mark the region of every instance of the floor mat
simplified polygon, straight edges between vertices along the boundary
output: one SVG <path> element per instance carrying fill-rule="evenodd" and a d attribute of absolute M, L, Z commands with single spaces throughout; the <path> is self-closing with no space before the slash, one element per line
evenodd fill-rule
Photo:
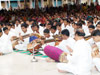
<path fill-rule="evenodd" d="M 28 51 L 18 50 L 14 50 L 14 52 L 18 52 L 24 54 L 31 55 L 33 54 Z M 39 52 L 35 54 L 35 56 L 39 56 L 43 58 L 47 58 L 49 56 L 44 55 Z"/>

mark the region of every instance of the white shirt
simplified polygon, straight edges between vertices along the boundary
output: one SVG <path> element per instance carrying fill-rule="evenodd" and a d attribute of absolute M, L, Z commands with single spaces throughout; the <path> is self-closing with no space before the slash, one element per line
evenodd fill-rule
<path fill-rule="evenodd" d="M 8 35 L 11 40 L 11 37 L 16 36 L 17 36 L 16 30 L 11 28 Z"/>
<path fill-rule="evenodd" d="M 56 32 L 54 34 L 50 32 L 51 37 L 52 36 L 57 35 L 59 34 L 57 29 Z"/>
<path fill-rule="evenodd" d="M 30 31 L 27 31 L 25 34 L 22 30 L 21 32 L 21 36 L 28 35 L 26 34 L 31 34 Z M 29 41 L 29 37 L 28 37 L 24 39 L 24 43 L 27 43 L 28 45 Z"/>
<path fill-rule="evenodd" d="M 82 27 L 83 31 L 84 29 L 85 35 L 85 36 L 89 36 L 90 34 L 88 26 L 84 25 Z"/>
<path fill-rule="evenodd" d="M 87 41 L 91 46 L 95 43 L 93 39 L 94 38 L 91 38 L 88 40 Z"/>
<path fill-rule="evenodd" d="M 30 24 L 27 29 L 28 32 L 32 33 L 32 29 Z"/>
<path fill-rule="evenodd" d="M 95 23 L 94 21 L 93 24 L 96 28 L 97 23 L 98 25 L 99 20 Z"/>
<path fill-rule="evenodd" d="M 98 47 L 100 52 L 100 42 L 97 42 L 96 44 Z"/>
<path fill-rule="evenodd" d="M 44 33 L 43 32 L 45 28 L 41 26 L 39 26 L 39 31 L 40 35 L 44 36 Z"/>
<path fill-rule="evenodd" d="M 71 49 L 73 49 L 75 42 L 76 41 L 72 38 L 70 36 L 67 40 L 63 40 L 57 47 L 65 52 L 70 53 L 68 49 L 67 48 L 68 45 Z"/>
<path fill-rule="evenodd" d="M 21 25 L 19 24 L 18 26 L 15 24 L 16 35 L 19 36 L 19 32 L 20 34 L 22 30 L 21 29 Z"/>
<path fill-rule="evenodd" d="M 12 44 L 8 36 L 8 34 L 7 36 L 4 32 L 3 34 L 0 38 L 0 52 L 5 53 L 9 53 L 13 52 Z"/>
<path fill-rule="evenodd" d="M 79 74 L 90 71 L 91 70 L 92 62 L 92 58 L 91 53 L 92 49 L 90 45 L 83 39 L 82 40 L 78 40 L 75 44 L 73 50 L 74 48 L 72 55 L 73 56 L 68 55 L 67 58 L 69 62 L 67 63 L 72 66 L 73 66 L 73 70 L 74 68 L 73 72 L 76 74 Z"/>
<path fill-rule="evenodd" d="M 29 43 L 29 37 L 28 37 L 24 39 L 23 40 L 25 41 L 20 41 L 22 40 L 18 41 L 19 44 L 15 46 L 16 49 L 21 50 L 27 50 L 27 46 Z M 25 34 L 22 30 L 21 32 L 21 36 L 23 36 L 29 34 L 31 33 L 29 32 L 28 30 Z"/>
<path fill-rule="evenodd" d="M 63 29 L 61 30 L 68 29 L 69 33 L 70 31 L 70 36 L 73 37 L 74 31 L 73 27 L 71 25 L 67 25 L 65 28 L 64 23 L 61 28 Z"/>

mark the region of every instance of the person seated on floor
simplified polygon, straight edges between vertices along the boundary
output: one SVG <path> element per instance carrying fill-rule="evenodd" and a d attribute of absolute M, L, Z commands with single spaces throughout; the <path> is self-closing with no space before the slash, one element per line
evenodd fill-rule
<path fill-rule="evenodd" d="M 94 43 L 94 41 L 91 35 L 94 30 L 95 30 L 95 26 L 94 25 L 90 25 L 89 28 L 90 35 L 89 36 L 88 35 L 86 39 L 88 43 L 92 46 Z"/>
<path fill-rule="evenodd" d="M 95 42 L 94 46 L 93 44 L 92 47 L 92 51 L 93 63 L 97 70 L 100 72 L 100 30 L 96 30 L 94 31 L 93 31 L 92 35 L 93 39 Z"/>
<path fill-rule="evenodd" d="M 65 56 L 67 52 L 69 54 L 73 52 L 72 50 L 74 46 L 75 42 L 75 40 L 73 38 L 69 37 L 70 35 L 69 31 L 67 29 L 63 29 L 65 30 L 62 30 L 61 35 L 62 33 L 62 40 L 58 46 L 54 47 L 55 46 L 51 46 L 49 45 L 44 48 L 44 50 L 45 54 L 51 58 L 52 59 L 47 59 L 47 61 L 54 61 L 52 60 L 56 61 L 60 62 L 58 61 L 63 62 L 63 59 L 60 60 L 61 54 L 62 56 L 65 52 Z M 69 47 L 70 47 L 70 48 L 69 49 Z M 64 62 L 65 62 L 65 61 L 64 60 Z"/>
<path fill-rule="evenodd" d="M 52 26 L 50 30 L 51 31 L 50 35 L 51 33 L 51 36 L 58 35 L 57 27 L 56 26 Z"/>
<path fill-rule="evenodd" d="M 90 45 L 90 44 L 87 43 L 84 39 L 85 33 L 83 31 L 77 30 L 75 33 L 75 37 L 76 41 L 75 45 L 74 45 L 72 54 L 67 54 L 67 58 L 66 58 L 68 61 L 68 63 L 58 63 L 57 66 L 59 72 L 69 72 L 75 75 L 91 75 L 92 60 L 92 56 L 91 53 L 92 49 Z"/>
<path fill-rule="evenodd" d="M 38 39 L 34 40 L 39 42 L 40 41 L 42 49 L 44 49 L 46 45 L 47 47 L 47 45 L 54 46 L 55 44 L 54 40 L 55 42 L 54 38 L 50 35 L 50 30 L 49 29 L 45 29 L 43 32 L 44 34 L 43 38 L 45 39 Z M 46 54 L 42 51 L 38 51 L 41 53 L 44 55 Z"/>
<path fill-rule="evenodd" d="M 10 40 L 7 34 L 9 33 L 7 32 L 9 32 L 7 27 L 4 27 L 2 32 L 1 28 L 0 31 L 0 54 L 3 54 L 12 53 L 13 51 L 12 45 Z M 3 32 L 4 30 L 4 34 Z"/>
<path fill-rule="evenodd" d="M 20 36 L 20 40 L 19 40 L 17 45 L 15 47 L 16 50 L 27 50 L 27 46 L 29 43 L 29 38 L 30 36 L 24 39 L 23 36 L 27 35 L 28 34 L 32 34 L 28 31 L 27 30 L 27 24 L 25 23 L 24 22 L 21 26 L 21 32 L 19 38 Z"/>
<path fill-rule="evenodd" d="M 50 34 L 50 30 L 49 29 L 45 29 L 43 33 L 44 33 L 44 38 L 46 39 L 41 41 L 43 50 L 45 47 L 45 46 L 49 45 L 54 46 L 55 44 L 55 42 L 50 41 L 53 39 L 54 39 Z M 47 44 L 46 42 L 47 40 Z"/>

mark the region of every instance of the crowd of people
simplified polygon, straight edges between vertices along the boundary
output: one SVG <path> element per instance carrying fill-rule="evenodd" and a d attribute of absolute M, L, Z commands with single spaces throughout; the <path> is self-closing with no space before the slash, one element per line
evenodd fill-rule
<path fill-rule="evenodd" d="M 61 72 L 70 72 L 74 74 L 75 75 L 91 75 L 91 69 L 94 65 L 96 67 L 99 72 L 100 72 L 100 27 L 100 11 L 95 8 L 97 7 L 93 5 L 89 6 L 88 6 L 85 4 L 81 5 L 73 5 L 61 7 L 53 7 L 49 8 L 47 7 L 43 9 L 39 9 L 38 12 L 35 12 L 35 9 L 28 9 L 8 10 L 10 11 L 2 10 L 0 12 L 0 55 L 11 53 L 12 53 L 14 49 L 17 50 L 22 50 L 26 51 L 28 50 L 27 46 L 30 44 L 34 44 L 40 42 L 42 50 L 44 51 L 39 51 L 43 54 L 46 55 L 51 58 L 46 59 L 46 61 L 50 62 L 52 61 L 59 62 L 57 65 L 58 71 Z M 54 41 L 50 41 L 50 40 L 54 39 Z M 60 41 L 57 41 L 57 39 L 60 39 Z M 46 42 L 48 39 L 49 41 L 50 42 Z M 59 42 L 57 45 L 56 42 Z"/>

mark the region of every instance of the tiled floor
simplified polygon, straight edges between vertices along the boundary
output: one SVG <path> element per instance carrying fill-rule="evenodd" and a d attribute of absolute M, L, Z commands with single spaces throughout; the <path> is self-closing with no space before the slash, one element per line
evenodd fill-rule
<path fill-rule="evenodd" d="M 54 62 L 50 63 L 47 63 L 44 58 L 37 57 L 38 61 L 39 62 L 31 62 L 32 56 L 22 54 L 18 53 L 12 53 L 7 55 L 1 56 L 0 57 L 0 75 L 71 75 L 73 74 L 60 73 L 57 71 L 56 64 L 58 63 L 52 63 Z M 100 73 L 98 73 L 94 68 L 92 74 L 93 75 L 100 75 Z"/>

